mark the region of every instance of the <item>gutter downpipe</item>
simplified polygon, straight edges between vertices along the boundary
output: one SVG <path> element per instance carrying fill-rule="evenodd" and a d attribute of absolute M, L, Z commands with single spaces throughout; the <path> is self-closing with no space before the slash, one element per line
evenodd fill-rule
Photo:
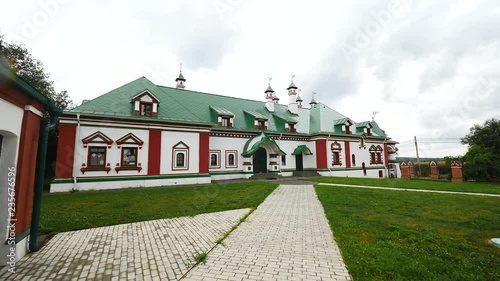
<path fill-rule="evenodd" d="M 281 170 L 282 162 L 280 158 L 279 173 L 281 177 L 282 175 L 282 168 Z M 282 133 L 280 133 L 280 136 L 278 140 L 279 145 L 281 148 L 281 141 Z M 283 157 L 282 155 L 281 157 Z"/>
<path fill-rule="evenodd" d="M 79 154 L 78 154 L 74 156 L 73 162 L 74 160 L 73 167 L 73 186 L 72 190 L 75 191 L 77 190 L 77 181 L 76 176 L 77 178 L 77 173 L 75 168 L 77 164 L 77 155 L 79 156 Z M 75 143 L 75 153 L 78 146 L 78 141 L 80 138 L 81 129 L 80 120 L 80 115 L 81 114 L 77 113 L 77 129 Z"/>
<path fill-rule="evenodd" d="M 41 131 L 41 133 L 38 150 L 38 156 L 36 168 L 35 184 L 34 189 L 34 194 L 31 223 L 29 245 L 29 249 L 32 253 L 38 251 L 38 236 L 40 217 L 45 172 L 47 151 L 48 135 L 50 131 L 56 127 L 58 118 L 62 114 L 62 110 L 58 108 L 49 108 L 50 119 L 50 123 L 45 125 Z"/>
<path fill-rule="evenodd" d="M 332 174 L 331 169 L 329 165 L 328 164 L 328 160 L 327 162 L 327 166 L 329 170 L 329 175 L 331 178 Z M 326 143 L 327 147 L 327 155 L 328 153 L 328 142 L 330 138 L 331 135 L 330 132 L 327 138 L 327 145 Z"/>

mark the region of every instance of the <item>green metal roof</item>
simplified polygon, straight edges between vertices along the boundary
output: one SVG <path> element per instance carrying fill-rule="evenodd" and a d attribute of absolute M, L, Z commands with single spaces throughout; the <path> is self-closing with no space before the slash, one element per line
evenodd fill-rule
<path fill-rule="evenodd" d="M 298 123 L 298 120 L 296 118 L 277 113 L 275 113 L 272 115 L 283 120 L 288 123 Z"/>
<path fill-rule="evenodd" d="M 270 119 L 266 116 L 260 113 L 255 111 L 245 110 L 244 111 L 244 112 L 256 118 L 257 119 L 267 120 Z"/>
<path fill-rule="evenodd" d="M 299 145 L 294 151 L 292 154 L 293 155 L 299 155 L 303 153 L 305 154 L 303 155 L 311 155 L 313 154 L 309 148 L 305 145 Z"/>
<path fill-rule="evenodd" d="M 300 96 L 301 95 L 297 95 L 296 101 L 303 101 Z"/>
<path fill-rule="evenodd" d="M 362 122 L 356 123 L 356 127 L 358 128 L 361 127 L 365 128 L 369 123 L 370 125 L 370 121 L 364 121 Z"/>
<path fill-rule="evenodd" d="M 234 116 L 234 113 L 224 108 L 215 106 L 210 106 L 210 109 L 214 110 L 218 115 L 223 116 Z"/>
<path fill-rule="evenodd" d="M 217 125 L 217 115 L 223 115 L 234 116 L 233 130 L 250 130 L 255 131 L 254 119 L 261 119 L 268 120 L 267 131 L 281 132 L 285 133 L 286 121 L 297 122 L 297 134 L 333 133 L 335 121 L 348 118 L 320 102 L 315 108 L 298 108 L 298 114 L 292 114 L 288 109 L 288 105 L 274 104 L 274 112 L 269 112 L 265 106 L 265 102 L 225 96 L 156 85 L 146 78 L 142 77 L 85 103 L 69 111 L 73 113 L 91 114 L 95 115 L 134 118 L 141 120 L 153 119 L 192 123 Z M 154 117 L 147 117 L 135 115 L 131 101 L 132 97 L 147 90 L 161 101 L 161 105 L 158 109 L 158 115 Z M 379 136 L 386 136 L 374 121 L 372 132 Z"/>
<path fill-rule="evenodd" d="M 339 125 L 343 125 L 348 121 L 352 122 L 350 123 L 355 123 L 353 122 L 348 118 L 347 117 L 345 118 L 334 120 L 334 124 L 335 126 Z"/>
<path fill-rule="evenodd" d="M 259 148 L 260 147 L 264 145 L 268 145 L 272 147 L 274 151 L 281 155 L 285 155 L 287 154 L 283 151 L 282 151 L 278 144 L 271 138 L 262 133 L 261 135 L 255 137 L 248 140 L 245 145 L 243 151 L 242 156 L 247 157 L 253 155 Z"/>
<path fill-rule="evenodd" d="M 287 89 L 293 88 L 297 89 L 297 87 L 293 82 L 293 80 L 288 87 Z"/>

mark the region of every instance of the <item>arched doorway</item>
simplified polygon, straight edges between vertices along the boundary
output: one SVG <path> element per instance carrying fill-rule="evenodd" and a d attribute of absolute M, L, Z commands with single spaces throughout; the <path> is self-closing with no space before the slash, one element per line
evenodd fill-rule
<path fill-rule="evenodd" d="M 253 156 L 253 161 L 254 173 L 267 173 L 267 152 L 265 148 L 261 147 L 259 147 Z"/>

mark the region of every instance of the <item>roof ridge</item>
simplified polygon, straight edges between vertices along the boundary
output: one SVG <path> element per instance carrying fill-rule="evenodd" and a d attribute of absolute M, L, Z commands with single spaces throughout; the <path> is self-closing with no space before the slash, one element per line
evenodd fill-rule
<path fill-rule="evenodd" d="M 214 96 L 239 100 L 249 101 L 259 103 L 265 104 L 266 103 L 265 101 L 261 101 L 245 98 L 229 96 L 225 96 L 225 95 L 211 93 L 199 91 L 182 89 L 182 90 L 172 87 L 160 85 L 156 85 L 157 87 L 162 88 L 167 88 L 172 90 L 176 90 L 185 92 L 187 91 L 200 94 L 204 94 Z M 280 104 L 275 104 L 276 107 L 276 105 L 284 107 L 288 107 L 288 105 Z M 309 109 L 307 108 L 301 108 L 304 109 Z"/>

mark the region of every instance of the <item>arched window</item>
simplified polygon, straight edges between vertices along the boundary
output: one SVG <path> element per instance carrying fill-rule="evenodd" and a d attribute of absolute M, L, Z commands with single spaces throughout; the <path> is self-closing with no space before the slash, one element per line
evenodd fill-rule
<path fill-rule="evenodd" d="M 237 151 L 235 150 L 226 150 L 225 153 L 225 167 L 228 168 L 235 168 L 238 166 L 237 159 Z"/>
<path fill-rule="evenodd" d="M 176 156 L 176 166 L 179 167 L 184 167 L 185 165 L 185 154 L 181 152 L 178 152 Z"/>
<path fill-rule="evenodd" d="M 185 144 L 186 143 L 180 142 L 173 146 L 172 163 L 172 169 L 175 170 L 188 170 L 189 168 L 189 147 Z"/>
<path fill-rule="evenodd" d="M 220 168 L 220 163 L 221 151 L 217 150 L 209 151 L 210 160 L 209 165 L 210 168 Z"/>
<path fill-rule="evenodd" d="M 352 165 L 355 166 L 356 166 L 356 159 L 355 154 L 352 154 Z"/>

